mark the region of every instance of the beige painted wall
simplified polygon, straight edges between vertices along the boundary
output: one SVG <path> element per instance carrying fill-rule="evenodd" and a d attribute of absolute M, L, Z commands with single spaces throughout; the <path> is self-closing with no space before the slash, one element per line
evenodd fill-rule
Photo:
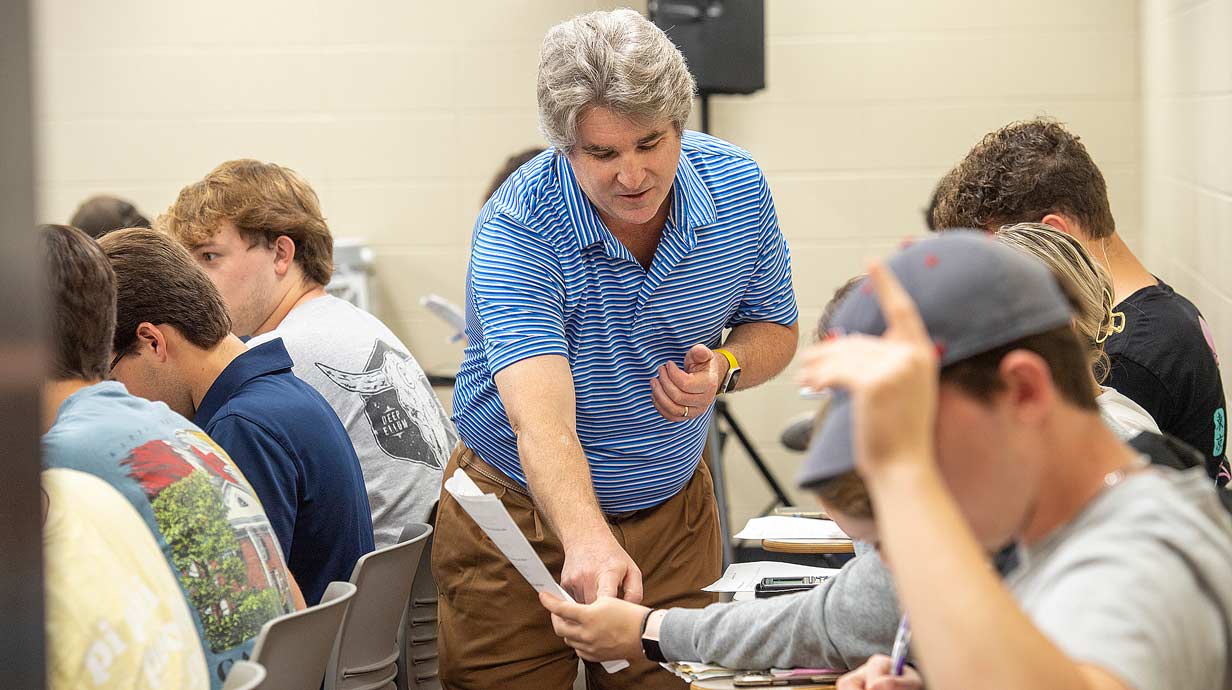
<path fill-rule="evenodd" d="M 790 246 L 805 339 L 836 286 L 861 270 L 867 258 L 893 248 L 903 236 L 924 231 L 922 213 L 936 180 L 986 132 L 1013 120 L 1047 113 L 1067 122 L 1082 135 L 1108 179 L 1118 224 L 1136 242 L 1139 223 L 1139 95 L 1136 2 L 1117 0 L 1071 1 L 871 0 L 863 2 L 767 0 L 767 90 L 754 96 L 715 99 L 713 131 L 749 149 L 765 168 Z M 790 484 L 799 460 L 776 445 L 782 420 L 810 406 L 799 400 L 789 372 L 759 389 L 736 395 L 734 406 L 781 477 Z M 728 455 L 734 523 L 762 508 L 769 497 L 737 451 Z"/>
<path fill-rule="evenodd" d="M 427 368 L 452 369 L 461 349 L 445 343 L 445 330 L 418 306 L 418 296 L 433 290 L 460 302 L 470 227 L 488 177 L 509 152 L 538 143 L 533 88 L 537 45 L 547 26 L 578 12 L 625 3 L 575 0 L 532 0 L 471 2 L 295 0 L 179 2 L 41 0 L 35 4 L 38 47 L 41 220 L 65 222 L 82 196 L 107 191 L 129 196 L 151 214 L 167 207 L 177 190 L 225 159 L 244 156 L 276 161 L 300 170 L 316 186 L 335 234 L 364 236 L 378 251 L 380 314 L 410 345 Z M 921 213 L 935 180 L 985 132 L 1009 121 L 1045 113 L 1069 122 L 1084 137 L 1109 180 L 1119 225 L 1134 242 L 1139 238 L 1140 134 L 1138 7 L 1136 0 L 863 0 L 767 0 L 767 90 L 753 97 L 715 97 L 713 132 L 750 150 L 766 169 L 792 253 L 805 333 L 835 286 L 859 270 L 864 259 L 923 229 Z M 734 398 L 734 408 L 788 486 L 797 461 L 776 445 L 782 421 L 805 408 L 788 376 Z M 768 497 L 739 451 L 728 458 L 736 525 L 761 508 Z"/>
<path fill-rule="evenodd" d="M 1232 192 L 1232 0 L 1165 1 L 1143 0 L 1141 14 L 1143 82 L 1143 233 L 1148 267 L 1193 301 L 1204 314 L 1214 334 L 1218 351 L 1226 358 L 1232 353 Z M 1232 376 L 1224 370 L 1226 391 Z"/>

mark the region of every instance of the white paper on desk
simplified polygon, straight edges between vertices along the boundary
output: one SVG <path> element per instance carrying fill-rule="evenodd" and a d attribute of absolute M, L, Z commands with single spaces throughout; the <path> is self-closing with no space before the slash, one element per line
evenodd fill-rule
<path fill-rule="evenodd" d="M 447 479 L 444 486 L 464 510 L 481 528 L 532 587 L 538 592 L 546 592 L 573 603 L 573 598 L 556 582 L 499 500 L 495 495 L 483 493 L 462 469 L 458 467 L 452 477 Z M 628 662 L 623 660 L 602 661 L 603 668 L 611 674 L 628 667 Z"/>
<path fill-rule="evenodd" d="M 721 578 L 702 590 L 712 592 L 734 592 L 753 591 L 763 578 L 772 577 L 834 576 L 839 569 L 817 567 L 781 562 L 764 561 L 762 562 L 738 563 L 729 565 Z"/>
<path fill-rule="evenodd" d="M 677 662 L 660 662 L 662 667 L 683 680 L 690 683 L 695 681 L 730 677 L 735 675 L 735 670 L 719 666 L 706 664 L 695 661 L 681 661 Z"/>
<path fill-rule="evenodd" d="M 768 516 L 750 519 L 742 530 L 734 536 L 738 539 L 756 540 L 773 539 L 843 539 L 848 537 L 833 521 L 783 516 Z"/>

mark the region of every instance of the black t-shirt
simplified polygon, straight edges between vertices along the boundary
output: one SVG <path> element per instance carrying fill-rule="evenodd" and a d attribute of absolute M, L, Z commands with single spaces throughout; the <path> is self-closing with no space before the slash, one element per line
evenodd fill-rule
<path fill-rule="evenodd" d="M 1151 414 L 1162 431 L 1180 439 L 1204 454 L 1208 473 L 1222 486 L 1230 479 L 1225 449 L 1227 413 L 1218 360 L 1209 330 L 1197 307 L 1160 280 L 1157 285 L 1140 289 L 1117 305 L 1116 310 L 1124 314 L 1124 330 L 1107 338 L 1105 349 L 1112 363 L 1106 384 L 1135 401 Z"/>

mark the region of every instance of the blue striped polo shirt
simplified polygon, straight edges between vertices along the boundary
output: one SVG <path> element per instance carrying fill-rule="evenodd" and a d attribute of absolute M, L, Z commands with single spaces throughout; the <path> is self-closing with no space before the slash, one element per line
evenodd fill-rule
<path fill-rule="evenodd" d="M 545 354 L 567 357 L 575 382 L 577 435 L 587 456 L 600 508 L 609 514 L 655 506 L 674 496 L 688 482 L 699 461 L 713 407 L 682 423 L 664 420 L 653 405 L 649 383 L 660 365 L 672 360 L 679 365 L 692 345 L 718 346 L 724 329 L 747 322 L 795 323 L 798 314 L 791 282 L 789 254 L 764 176 L 747 152 L 713 137 L 686 130 L 672 191 L 671 208 L 649 271 L 608 230 L 578 184 L 567 158 L 550 150 L 523 165 L 499 189 L 481 210 L 474 232 L 467 285 L 467 347 L 454 392 L 454 418 L 461 440 L 485 461 L 526 487 L 515 438 L 493 378 L 498 371 L 520 360 Z"/>

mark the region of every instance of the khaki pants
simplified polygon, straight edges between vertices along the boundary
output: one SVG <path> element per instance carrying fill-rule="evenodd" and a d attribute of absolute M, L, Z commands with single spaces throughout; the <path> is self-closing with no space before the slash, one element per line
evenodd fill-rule
<path fill-rule="evenodd" d="M 432 569 L 439 591 L 440 678 L 449 690 L 570 690 L 577 674 L 577 656 L 552 629 L 549 613 L 539 604 L 536 593 L 447 492 L 441 492 L 432 552 Z M 714 489 L 708 468 L 703 460 L 684 490 L 660 506 L 609 520 L 615 538 L 643 571 L 645 605 L 655 608 L 704 606 L 715 601 L 714 595 L 700 590 L 720 576 L 721 549 Z M 482 461 L 474 452 L 459 443 L 444 473 L 447 478 L 460 466 L 483 491 L 497 495 L 552 574 L 558 579 L 565 559 L 561 545 L 535 507 L 529 494 L 504 474 Z M 587 664 L 588 686 L 593 689 L 683 689 L 684 683 L 640 655 L 623 671 L 609 675 L 596 664 Z"/>

